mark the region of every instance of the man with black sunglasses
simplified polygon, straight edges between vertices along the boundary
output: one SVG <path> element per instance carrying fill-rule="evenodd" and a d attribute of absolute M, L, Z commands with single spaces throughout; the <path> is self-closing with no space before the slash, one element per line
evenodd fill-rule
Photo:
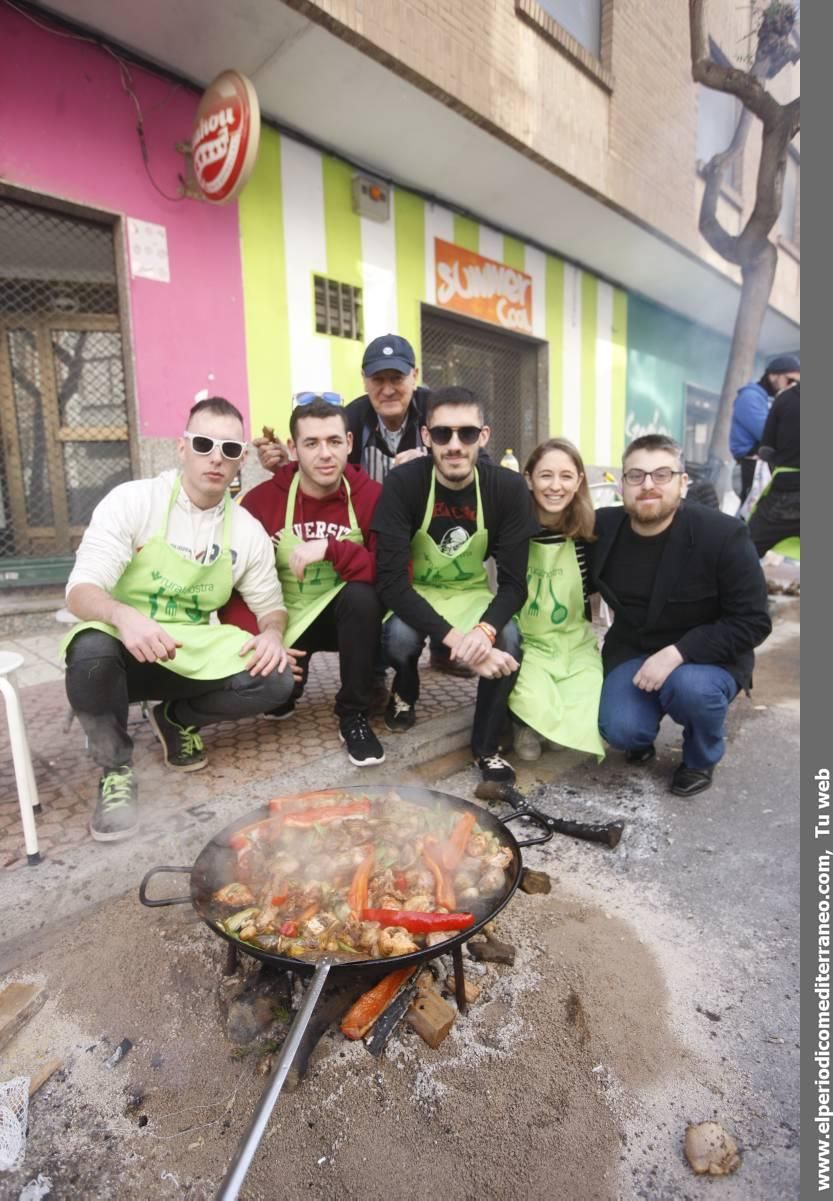
<path fill-rule="evenodd" d="M 665 435 L 651 434 L 635 439 L 624 452 L 622 484 L 623 506 L 603 508 L 596 512 L 596 541 L 588 546 L 592 590 L 598 590 L 615 615 L 603 645 L 604 681 L 600 703 L 599 730 L 609 744 L 625 751 L 628 763 L 643 764 L 655 757 L 654 743 L 663 715 L 683 726 L 683 756 L 670 781 L 672 794 L 688 798 L 710 787 L 714 768 L 725 752 L 725 720 L 728 708 L 740 689 L 751 689 L 754 650 L 771 632 L 766 585 L 747 527 L 737 519 L 695 503 L 683 503 L 687 482 L 679 446 Z"/>
<path fill-rule="evenodd" d="M 138 826 L 138 790 L 132 763 L 133 744 L 126 727 L 130 701 L 157 700 L 149 719 L 162 747 L 166 766 L 181 771 L 195 771 L 207 765 L 200 729 L 211 723 L 258 715 L 289 699 L 294 681 L 283 637 L 287 616 L 269 539 L 259 523 L 232 500 L 228 489 L 245 455 L 243 420 L 235 406 L 220 397 L 194 404 L 177 447 L 180 468 L 117 486 L 96 507 L 78 550 L 67 586 L 67 608 L 82 621 L 67 637 L 67 697 L 86 733 L 90 752 L 102 771 L 90 832 L 97 841 L 116 841 L 130 836 Z M 235 587 L 256 617 L 251 631 L 209 621 L 229 597 Z"/>
<path fill-rule="evenodd" d="M 385 714 L 386 726 L 396 733 L 412 728 L 419 691 L 418 661 L 426 636 L 443 643 L 453 658 L 480 676 L 472 735 L 472 752 L 485 780 L 514 781 L 514 770 L 499 753 L 499 738 L 520 661 L 520 636 L 513 617 L 527 599 L 526 576 L 529 537 L 537 531 L 527 487 L 520 475 L 477 459 L 490 438 L 480 403 L 470 390 L 451 386 L 430 393 L 422 436 L 430 453 L 388 474 L 372 525 L 377 534 L 377 580 L 382 599 L 393 612 L 382 630 L 386 659 L 395 669 L 393 688 Z M 497 594 L 491 594 L 483 562 L 493 555 L 497 569 Z"/>
<path fill-rule="evenodd" d="M 362 767 L 383 763 L 386 754 L 367 720 L 383 612 L 375 586 L 375 537 L 369 529 L 381 488 L 361 467 L 347 464 L 352 441 L 338 394 L 298 393 L 291 416 L 289 446 L 297 460 L 278 468 L 273 477 L 247 493 L 241 502 L 263 526 L 275 545 L 276 565 L 289 615 L 285 641 L 299 661 L 300 677 L 293 698 L 269 715 L 279 720 L 290 717 L 304 689 L 311 655 L 318 650 L 338 652 L 341 686 L 334 702 L 340 736 L 352 764 Z M 221 619 L 252 630 L 255 619 L 242 599 L 235 596 L 222 612 Z"/>

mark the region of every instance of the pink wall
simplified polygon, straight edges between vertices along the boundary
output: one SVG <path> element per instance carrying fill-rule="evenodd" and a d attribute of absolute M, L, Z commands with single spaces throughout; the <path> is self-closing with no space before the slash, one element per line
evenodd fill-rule
<path fill-rule="evenodd" d="M 155 191 L 143 167 L 132 101 L 122 89 L 118 64 L 101 48 L 44 31 L 5 6 L 0 4 L 0 179 L 6 182 L 166 226 L 171 283 L 130 278 L 130 305 L 140 433 L 145 436 L 178 435 L 195 393 L 204 388 L 234 401 L 248 417 L 245 337 L 237 204 L 217 208 L 198 201 L 167 201 Z M 133 85 L 142 107 L 151 169 L 158 185 L 170 195 L 176 195 L 183 162 L 173 145 L 189 140 L 198 95 L 189 89 L 131 65 Z"/>

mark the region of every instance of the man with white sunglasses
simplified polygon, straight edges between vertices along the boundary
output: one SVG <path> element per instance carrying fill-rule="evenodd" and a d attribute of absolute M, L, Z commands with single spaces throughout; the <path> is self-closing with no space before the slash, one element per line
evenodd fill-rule
<path fill-rule="evenodd" d="M 97 505 L 80 545 L 66 591 L 67 607 L 83 623 L 73 628 L 66 643 L 68 699 L 87 735 L 90 754 L 102 770 L 96 807 L 89 826 L 94 840 L 115 841 L 131 836 L 139 824 L 137 783 L 132 765 L 133 744 L 127 729 L 128 704 L 135 701 L 156 700 L 149 717 L 169 768 L 192 772 L 207 765 L 200 729 L 208 724 L 258 715 L 287 701 L 294 687 L 291 666 L 283 640 L 287 614 L 274 564 L 273 547 L 261 525 L 232 500 L 228 489 L 246 454 L 242 416 L 233 404 L 219 397 L 194 404 L 176 448 L 180 468 L 117 486 Z M 233 588 L 244 598 L 256 621 L 256 633 L 210 622 L 212 615 L 230 598 Z"/>

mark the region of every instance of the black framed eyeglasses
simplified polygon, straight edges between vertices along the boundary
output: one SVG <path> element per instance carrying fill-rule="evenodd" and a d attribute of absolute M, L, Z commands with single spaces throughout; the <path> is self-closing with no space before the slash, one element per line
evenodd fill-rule
<path fill-rule="evenodd" d="M 662 486 L 668 484 L 674 476 L 683 475 L 682 471 L 676 471 L 665 465 L 651 471 L 647 471 L 636 468 L 629 469 L 622 474 L 625 482 L 632 486 L 641 486 L 646 478 L 650 477 L 654 484 Z"/>
<path fill-rule="evenodd" d="M 195 454 L 206 456 L 212 454 L 216 447 L 220 448 L 221 453 L 224 458 L 233 461 L 239 460 L 244 454 L 246 447 L 246 443 L 241 441 L 224 439 L 217 439 L 185 430 L 182 436 L 188 440 Z"/>
<path fill-rule="evenodd" d="M 333 406 L 343 406 L 344 403 L 343 398 L 340 394 L 328 391 L 322 392 L 301 391 L 293 394 L 292 400 L 295 407 L 299 407 L 308 405 L 319 399 Z"/>
<path fill-rule="evenodd" d="M 483 427 L 470 426 L 454 427 L 438 425 L 427 428 L 433 442 L 440 446 L 448 445 L 456 433 L 461 444 L 469 446 L 474 445 L 478 440 Z"/>

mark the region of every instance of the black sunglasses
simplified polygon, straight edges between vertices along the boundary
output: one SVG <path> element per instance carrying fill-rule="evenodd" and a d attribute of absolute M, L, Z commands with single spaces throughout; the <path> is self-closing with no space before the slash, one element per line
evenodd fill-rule
<path fill-rule="evenodd" d="M 433 442 L 440 446 L 448 445 L 456 433 L 461 444 L 469 446 L 474 445 L 478 440 L 483 427 L 470 426 L 454 427 L 438 425 L 427 428 Z"/>
<path fill-rule="evenodd" d="M 212 454 L 215 448 L 219 446 L 223 457 L 231 461 L 240 460 L 246 448 L 246 443 L 235 440 L 227 440 L 215 439 L 208 436 L 196 434 L 187 430 L 183 432 L 183 437 L 189 440 L 194 453 L 205 456 Z"/>

